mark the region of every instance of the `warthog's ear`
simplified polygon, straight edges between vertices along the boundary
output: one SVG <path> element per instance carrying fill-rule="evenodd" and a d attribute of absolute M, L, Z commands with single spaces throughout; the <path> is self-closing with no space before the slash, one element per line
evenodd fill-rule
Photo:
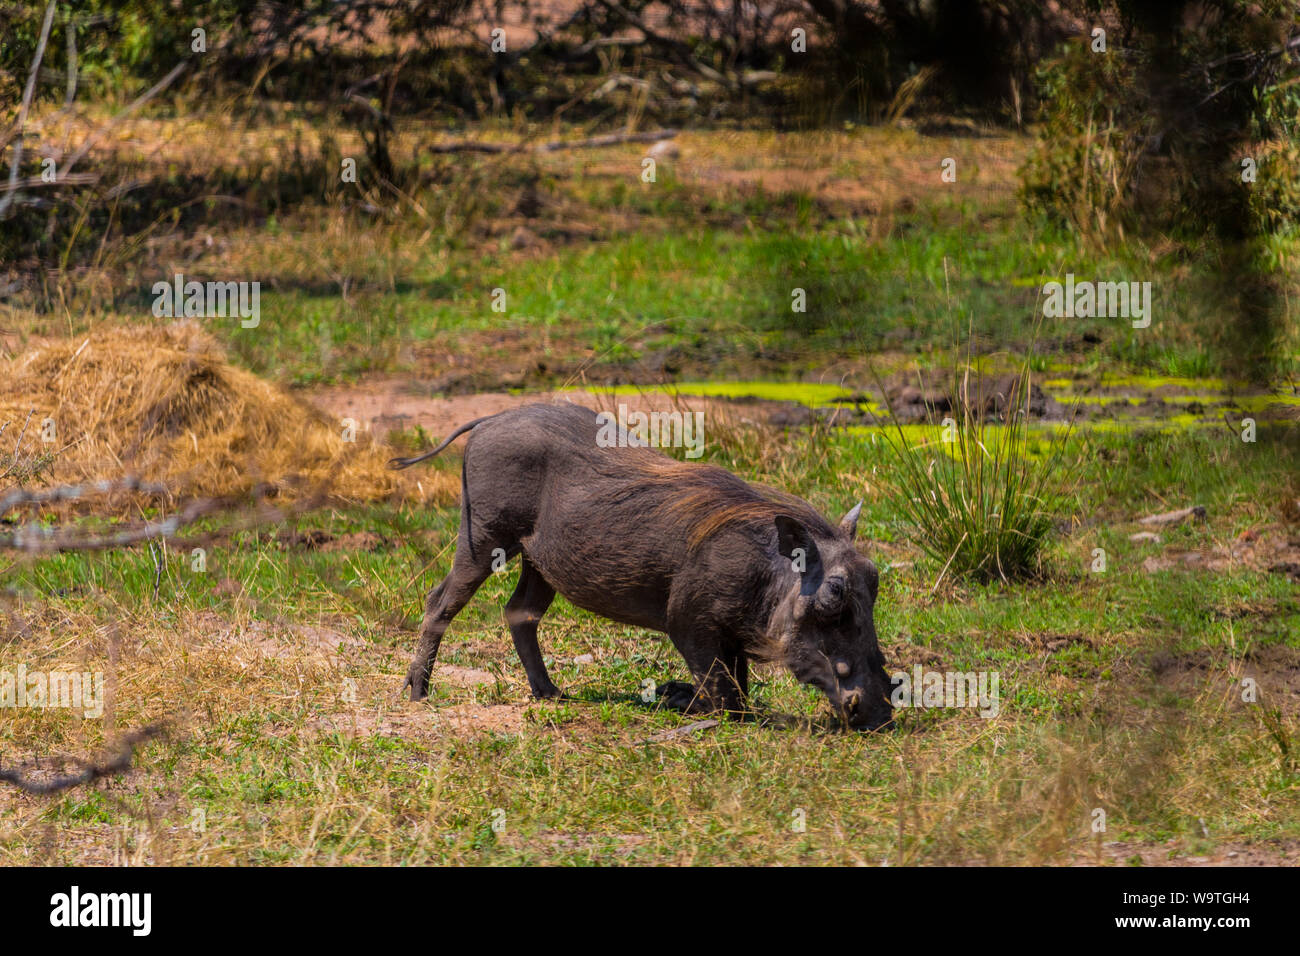
<path fill-rule="evenodd" d="M 854 540 L 856 533 L 858 519 L 862 508 L 862 501 L 860 500 L 841 520 L 839 527 L 841 533 L 850 541 Z"/>
<path fill-rule="evenodd" d="M 791 561 L 794 570 L 804 575 L 806 580 L 820 581 L 821 559 L 819 550 L 812 536 L 804 525 L 795 518 L 785 515 L 776 515 L 774 521 L 777 531 L 778 554 Z"/>

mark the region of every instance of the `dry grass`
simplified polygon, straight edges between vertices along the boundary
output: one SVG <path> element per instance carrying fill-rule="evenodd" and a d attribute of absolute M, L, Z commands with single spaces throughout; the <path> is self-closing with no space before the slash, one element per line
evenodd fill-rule
<path fill-rule="evenodd" d="M 1284 812 L 1256 782 L 1276 776 L 1276 757 L 1259 746 L 1249 716 L 1222 686 L 1201 688 L 1184 714 L 1138 704 L 1129 688 L 1111 688 L 1092 715 L 1056 722 L 1010 711 L 988 723 L 964 713 L 883 738 L 817 733 L 791 726 L 729 725 L 647 751 L 636 742 L 667 723 L 631 704 L 614 711 L 596 701 L 562 704 L 530 702 L 507 638 L 479 633 L 465 646 L 487 670 L 439 664 L 436 702 L 416 707 L 395 694 L 407 648 L 401 635 L 373 633 L 368 641 L 341 619 L 309 624 L 254 619 L 242 602 L 228 615 L 182 609 L 167 620 L 111 604 L 102 608 L 122 626 L 102 627 L 95 615 L 16 608 L 37 630 L 60 629 L 65 635 L 29 661 L 31 667 L 96 668 L 109 658 L 114 690 L 104 726 L 68 711 L 30 710 L 12 715 L 5 750 L 10 761 L 39 755 L 47 772 L 67 758 L 93 751 L 126 727 L 167 718 L 174 735 L 143 750 L 131 774 L 54 801 L 0 788 L 0 861 L 12 864 L 151 864 L 537 862 L 920 864 L 1109 862 L 1107 845 L 1184 819 L 1221 834 L 1242 817 L 1265 821 Z M 613 640 L 587 623 L 578 631 L 617 658 L 646 648 L 638 641 Z M 1177 831 L 1165 855 L 1210 852 L 1215 842 Z M 764 692 L 779 709 L 797 701 L 784 680 Z M 499 837 L 486 832 L 497 808 L 504 808 L 508 827 Z M 1096 807 L 1107 812 L 1107 834 L 1089 832 Z M 805 811 L 807 832 L 791 830 L 794 809 Z M 619 685 L 608 673 L 596 685 Z"/>
<path fill-rule="evenodd" d="M 352 442 L 345 441 L 343 424 L 330 421 L 282 389 L 228 363 L 220 347 L 194 324 L 178 323 L 165 328 L 104 329 L 83 337 L 47 342 L 7 362 L 0 394 L 0 421 L 13 422 L 11 436 L 31 417 L 20 441 L 56 449 L 53 481 L 76 483 L 131 474 L 166 485 L 172 496 L 244 494 L 262 485 L 279 498 L 295 498 L 310 489 L 326 487 L 333 498 L 343 502 L 424 498 L 446 503 L 456 500 L 455 479 L 443 473 L 424 473 L 418 485 L 386 468 L 389 451 L 358 428 Z"/>

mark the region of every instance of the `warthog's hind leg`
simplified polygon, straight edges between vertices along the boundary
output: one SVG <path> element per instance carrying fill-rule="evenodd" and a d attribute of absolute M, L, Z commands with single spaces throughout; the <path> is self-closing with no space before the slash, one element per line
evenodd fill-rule
<path fill-rule="evenodd" d="M 447 627 L 491 573 L 491 564 L 473 565 L 465 549 L 458 549 L 450 574 L 428 596 L 417 649 L 403 686 L 410 689 L 410 700 L 417 701 L 427 698 L 428 683 L 443 635 Z"/>

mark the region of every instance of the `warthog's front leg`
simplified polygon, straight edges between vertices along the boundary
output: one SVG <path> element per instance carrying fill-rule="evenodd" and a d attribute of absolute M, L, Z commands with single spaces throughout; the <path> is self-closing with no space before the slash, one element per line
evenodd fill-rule
<path fill-rule="evenodd" d="M 712 634 L 695 631 L 686 636 L 670 631 L 670 638 L 687 662 L 695 681 L 694 686 L 680 682 L 669 682 L 660 689 L 661 698 L 666 705 L 690 714 L 725 712 L 739 714 L 747 713 L 748 662 L 743 650 L 724 646 L 723 641 Z"/>

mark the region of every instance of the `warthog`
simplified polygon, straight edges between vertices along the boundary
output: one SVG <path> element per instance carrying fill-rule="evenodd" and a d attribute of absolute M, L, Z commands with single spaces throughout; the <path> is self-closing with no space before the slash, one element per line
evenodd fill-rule
<path fill-rule="evenodd" d="M 890 687 L 872 618 L 879 573 L 853 546 L 860 503 L 835 528 L 800 498 L 754 487 L 720 467 L 679 462 L 647 447 L 602 447 L 596 441 L 601 422 L 595 412 L 579 406 L 534 404 L 470 421 L 430 452 L 389 463 L 398 469 L 435 456 L 460 435 L 469 431 L 462 470 L 462 511 L 457 550 L 450 573 L 428 596 L 417 650 L 404 684 L 413 700 L 423 700 L 445 628 L 504 558 L 521 555 L 521 575 L 504 611 L 533 695 L 548 698 L 561 695 L 547 673 L 537 639 L 538 624 L 558 592 L 577 606 L 618 622 L 666 633 L 686 661 L 696 684 L 671 683 L 664 700 L 691 713 L 745 710 L 749 659 L 782 661 L 801 682 L 821 688 L 844 721 L 858 729 L 891 727 Z"/>

